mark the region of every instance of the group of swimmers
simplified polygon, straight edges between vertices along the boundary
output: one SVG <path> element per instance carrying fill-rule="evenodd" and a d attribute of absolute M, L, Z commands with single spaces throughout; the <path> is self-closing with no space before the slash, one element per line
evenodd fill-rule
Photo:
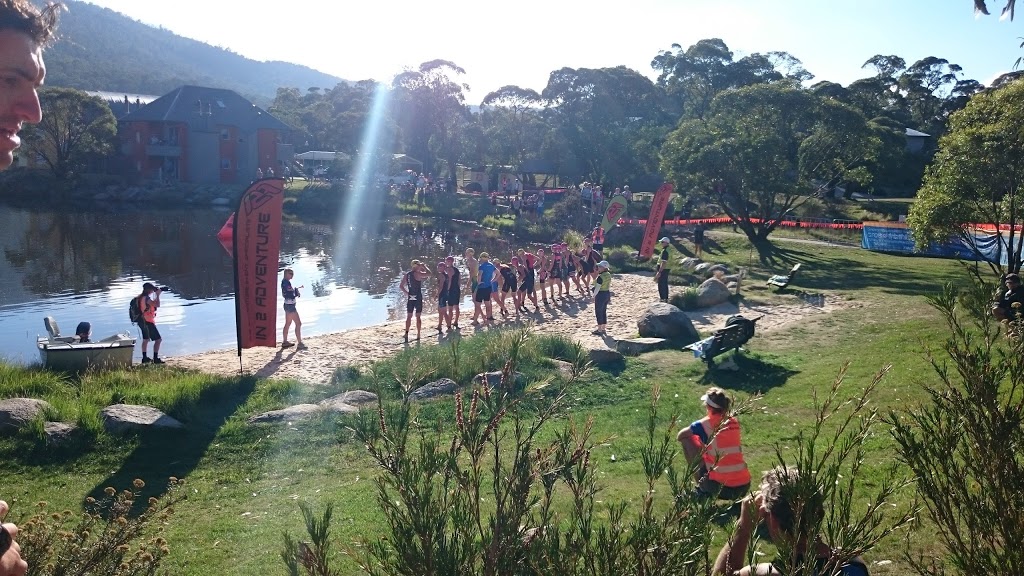
<path fill-rule="evenodd" d="M 577 250 L 562 242 L 531 252 L 521 248 L 512 253 L 507 262 L 484 252 L 477 255 L 473 248 L 466 248 L 462 262 L 465 269 L 465 276 L 452 255 L 438 262 L 433 271 L 418 259 L 412 261 L 410 269 L 403 275 L 399 288 L 407 297 L 407 313 L 404 339 L 408 342 L 412 319 L 416 320 L 417 340 L 420 336 L 423 304 L 423 282 L 432 277 L 438 281 L 438 333 L 459 329 L 460 305 L 464 287 L 471 293 L 474 309 L 471 324 L 496 321 L 493 313 L 495 306 L 505 318 L 531 312 L 527 305 L 532 303 L 535 314 L 540 312 L 540 301 L 546 306 L 564 304 L 570 299 L 591 297 L 591 284 L 598 279 L 601 270 L 604 233 L 598 226 Z"/>

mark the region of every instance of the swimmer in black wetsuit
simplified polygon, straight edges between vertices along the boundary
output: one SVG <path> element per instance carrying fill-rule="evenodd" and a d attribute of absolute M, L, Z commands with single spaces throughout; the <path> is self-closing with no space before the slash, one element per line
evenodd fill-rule
<path fill-rule="evenodd" d="M 450 328 L 457 330 L 459 329 L 459 323 L 461 299 L 461 273 L 456 265 L 454 256 L 448 256 L 445 260 L 449 277 L 449 281 L 447 295 L 447 300 L 448 312 L 451 323 Z"/>
<path fill-rule="evenodd" d="M 399 288 L 407 297 L 407 316 L 405 326 L 404 340 L 408 343 L 408 336 L 413 315 L 415 314 L 416 319 L 417 335 L 416 340 L 420 340 L 421 326 L 421 316 L 423 305 L 422 283 L 429 275 L 429 268 L 418 260 L 414 259 L 411 263 L 411 269 L 403 275 Z"/>

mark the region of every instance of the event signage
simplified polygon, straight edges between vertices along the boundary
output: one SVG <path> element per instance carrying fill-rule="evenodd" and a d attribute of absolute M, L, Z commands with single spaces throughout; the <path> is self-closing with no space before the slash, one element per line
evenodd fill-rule
<path fill-rule="evenodd" d="M 883 252 L 926 255 L 971 260 L 976 260 L 977 256 L 973 250 L 958 239 L 952 239 L 944 244 L 934 244 L 923 249 L 916 246 L 909 228 L 905 223 L 891 222 L 864 222 L 862 237 L 862 248 L 869 250 Z"/>
<path fill-rule="evenodd" d="M 242 349 L 258 346 L 276 347 L 276 320 L 278 285 L 278 267 L 280 247 L 284 180 L 279 178 L 269 178 L 256 181 L 242 194 L 235 215 L 233 241 L 237 342 L 239 357 Z"/>
<path fill-rule="evenodd" d="M 613 197 L 610 201 L 606 211 L 601 225 L 604 232 L 606 233 L 612 229 L 618 222 L 621 217 L 626 213 L 626 209 L 628 205 L 625 196 L 620 194 Z"/>
<path fill-rule="evenodd" d="M 674 185 L 670 182 L 666 182 L 660 186 L 654 195 L 650 212 L 647 221 L 644 235 L 639 253 L 640 259 L 645 259 L 649 258 L 653 255 L 654 247 L 657 241 L 664 217 Z"/>

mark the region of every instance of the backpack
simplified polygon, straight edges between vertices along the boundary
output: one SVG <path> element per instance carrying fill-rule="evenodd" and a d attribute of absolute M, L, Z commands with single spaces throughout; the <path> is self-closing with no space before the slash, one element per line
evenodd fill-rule
<path fill-rule="evenodd" d="M 139 297 L 135 297 L 131 299 L 129 306 L 129 316 L 130 322 L 134 324 L 138 324 L 143 318 L 143 314 L 139 302 Z"/>

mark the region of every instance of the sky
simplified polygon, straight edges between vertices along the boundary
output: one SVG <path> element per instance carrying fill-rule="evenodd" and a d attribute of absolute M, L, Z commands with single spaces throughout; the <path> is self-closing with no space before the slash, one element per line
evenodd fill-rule
<path fill-rule="evenodd" d="M 490 92 L 508 84 L 542 91 L 551 71 L 563 68 L 597 68 L 624 65 L 654 79 L 656 75 L 649 62 L 660 52 L 679 44 L 685 48 L 703 38 L 722 38 L 738 57 L 755 52 L 786 51 L 801 60 L 817 80 L 846 84 L 872 74 L 861 65 L 874 54 L 896 54 L 910 63 L 932 55 L 962 66 L 963 76 L 985 83 L 1012 69 L 1017 57 L 1024 55 L 1024 12 L 1014 22 L 998 18 L 1003 0 L 988 0 L 991 16 L 974 16 L 972 0 L 519 0 L 511 3 L 480 0 L 293 0 L 283 3 L 212 0 L 90 0 L 142 22 L 233 51 L 256 60 L 281 60 L 304 65 L 349 80 L 372 79 L 389 82 L 396 74 L 433 59 L 448 59 L 467 71 L 461 80 L 470 86 L 466 102 L 476 105 Z"/>

